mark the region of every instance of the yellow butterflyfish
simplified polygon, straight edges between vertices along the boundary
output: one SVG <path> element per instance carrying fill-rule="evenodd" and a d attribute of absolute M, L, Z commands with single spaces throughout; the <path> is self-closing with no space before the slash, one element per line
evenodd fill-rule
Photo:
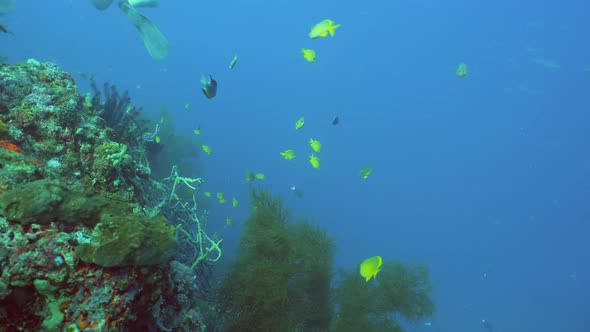
<path fill-rule="evenodd" d="M 302 53 L 304 58 L 309 62 L 315 62 L 316 60 L 316 53 L 314 50 L 310 49 L 306 49 L 302 48 L 301 51 Z"/>
<path fill-rule="evenodd" d="M 382 265 L 383 261 L 381 256 L 374 256 L 366 259 L 361 263 L 359 268 L 361 276 L 363 276 L 367 282 L 372 278 L 376 278 L 377 273 L 381 270 Z"/>
<path fill-rule="evenodd" d="M 322 144 L 319 141 L 312 138 L 310 138 L 310 142 L 309 140 L 310 145 L 315 152 L 320 153 L 322 148 Z"/>
<path fill-rule="evenodd" d="M 216 196 L 218 199 L 219 203 L 224 204 L 226 202 L 225 199 L 224 194 L 220 192 L 218 192 L 217 191 Z"/>
<path fill-rule="evenodd" d="M 319 169 L 321 166 L 320 159 L 316 156 L 313 154 L 311 154 L 309 158 L 309 160 L 311 164 L 314 168 Z"/>
<path fill-rule="evenodd" d="M 466 64 L 462 63 L 460 63 L 457 68 L 456 71 L 456 75 L 461 78 L 466 76 L 467 74 L 467 69 Z"/>
<path fill-rule="evenodd" d="M 160 136 L 155 136 L 155 142 L 159 144 L 161 140 Z"/>
<path fill-rule="evenodd" d="M 211 147 L 207 146 L 209 145 L 204 145 L 203 143 L 202 148 L 202 150 L 209 155 L 210 155 L 212 151 Z"/>
<path fill-rule="evenodd" d="M 256 179 L 260 180 L 264 180 L 265 178 L 265 174 L 261 173 L 256 173 L 255 176 Z"/>
<path fill-rule="evenodd" d="M 232 199 L 232 204 L 233 208 L 237 208 L 238 206 L 238 201 L 235 197 L 233 198 Z"/>
<path fill-rule="evenodd" d="M 373 170 L 369 167 L 366 166 L 361 169 L 359 175 L 364 179 L 366 179 L 372 174 Z"/>
<path fill-rule="evenodd" d="M 280 152 L 280 154 L 283 158 L 283 159 L 287 160 L 291 160 L 295 158 L 296 157 L 295 153 L 292 149 L 288 149 L 283 152 Z"/>
<path fill-rule="evenodd" d="M 309 32 L 309 37 L 313 39 L 320 37 L 327 37 L 329 33 L 333 38 L 335 29 L 339 28 L 342 25 L 338 24 L 334 24 L 333 20 L 327 19 L 326 19 L 314 25 L 311 29 L 310 34 Z"/>
<path fill-rule="evenodd" d="M 296 122 L 295 127 L 296 130 L 298 130 L 302 128 L 304 126 L 305 122 L 304 117 L 300 117 Z"/>

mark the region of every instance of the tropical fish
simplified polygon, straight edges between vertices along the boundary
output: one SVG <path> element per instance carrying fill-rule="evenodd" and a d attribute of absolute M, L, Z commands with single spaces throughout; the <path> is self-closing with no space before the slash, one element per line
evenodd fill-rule
<path fill-rule="evenodd" d="M 21 153 L 23 152 L 21 148 L 17 145 L 7 140 L 0 140 L 0 148 L 1 148 L 12 151 L 17 153 Z"/>
<path fill-rule="evenodd" d="M 366 167 L 361 168 L 359 175 L 364 179 L 366 179 L 372 174 L 373 170 L 369 167 L 365 166 Z"/>
<path fill-rule="evenodd" d="M 155 142 L 159 144 L 161 140 L 160 136 L 155 136 Z"/>
<path fill-rule="evenodd" d="M 245 179 L 250 182 L 251 180 L 252 182 L 255 178 L 255 176 L 254 172 L 250 171 L 247 171 L 245 174 Z"/>
<path fill-rule="evenodd" d="M 327 37 L 329 33 L 333 38 L 335 29 L 339 28 L 342 25 L 338 24 L 334 24 L 333 20 L 327 19 L 326 19 L 314 25 L 309 33 L 309 37 L 313 39 L 320 37 Z"/>
<path fill-rule="evenodd" d="M 200 135 L 201 133 L 201 129 L 199 128 L 195 129 L 194 128 L 193 133 L 196 135 Z"/>
<path fill-rule="evenodd" d="M 317 140 L 315 140 L 312 138 L 310 138 L 310 142 L 309 140 L 310 145 L 315 152 L 320 153 L 322 148 L 322 144 Z"/>
<path fill-rule="evenodd" d="M 236 54 L 233 59 L 231 61 L 229 65 L 229 69 L 233 69 L 235 66 L 238 60 L 238 56 Z"/>
<path fill-rule="evenodd" d="M 456 71 L 456 75 L 461 78 L 466 76 L 467 74 L 467 69 L 466 64 L 462 63 L 460 63 L 457 68 Z"/>
<path fill-rule="evenodd" d="M 304 117 L 300 117 L 296 122 L 295 127 L 296 130 L 298 130 L 302 128 L 304 126 L 305 122 Z"/>
<path fill-rule="evenodd" d="M 381 270 L 382 264 L 382 256 L 374 256 L 364 260 L 360 265 L 360 268 L 359 268 L 361 276 L 363 276 L 367 282 L 372 278 L 376 278 L 377 273 Z"/>
<path fill-rule="evenodd" d="M 203 151 L 209 155 L 210 155 L 212 151 L 211 147 L 210 147 L 207 145 L 202 144 L 204 145 L 201 146 Z"/>
<path fill-rule="evenodd" d="M 189 103 L 185 103 L 184 108 L 188 110 L 190 106 L 190 104 Z"/>
<path fill-rule="evenodd" d="M 4 25 L 0 23 L 0 32 L 12 34 L 12 32 L 8 30 L 8 28 Z"/>
<path fill-rule="evenodd" d="M 136 87 L 137 89 L 141 89 L 142 88 L 142 84 L 137 84 Z"/>
<path fill-rule="evenodd" d="M 292 149 L 288 149 L 283 152 L 280 152 L 280 154 L 283 158 L 283 159 L 287 160 L 291 160 L 295 158 L 296 156 L 293 150 Z"/>
<path fill-rule="evenodd" d="M 209 78 L 205 77 L 207 76 L 202 76 L 201 79 L 202 88 L 201 89 L 205 95 L 208 99 L 211 99 L 215 97 L 217 92 L 217 81 L 212 78 L 211 74 L 209 74 Z"/>
<path fill-rule="evenodd" d="M 302 53 L 304 58 L 309 62 L 315 62 L 316 60 L 316 53 L 314 50 L 310 49 L 306 49 L 302 48 L 301 51 Z"/>
<path fill-rule="evenodd" d="M 219 192 L 218 193 L 217 191 L 216 196 L 218 199 L 219 203 L 224 204 L 226 201 L 223 193 Z"/>
<path fill-rule="evenodd" d="M 309 160 L 311 164 L 314 168 L 319 169 L 321 167 L 321 163 L 319 158 L 313 154 L 311 154 L 309 158 Z"/>
<path fill-rule="evenodd" d="M 203 193 L 205 197 L 211 197 L 212 196 L 211 192 L 210 192 L 207 191 Z"/>
<path fill-rule="evenodd" d="M 225 221 L 227 223 L 225 224 L 229 226 L 233 225 L 233 220 L 231 218 L 227 217 Z"/>
<path fill-rule="evenodd" d="M 238 206 L 238 201 L 235 197 L 233 198 L 232 199 L 232 204 L 233 208 L 237 208 Z"/>
<path fill-rule="evenodd" d="M 332 125 L 338 125 L 339 123 L 339 117 L 337 116 L 335 116 L 332 121 Z"/>
<path fill-rule="evenodd" d="M 261 173 L 256 173 L 255 176 L 256 179 L 260 180 L 264 180 L 265 178 L 265 174 Z"/>

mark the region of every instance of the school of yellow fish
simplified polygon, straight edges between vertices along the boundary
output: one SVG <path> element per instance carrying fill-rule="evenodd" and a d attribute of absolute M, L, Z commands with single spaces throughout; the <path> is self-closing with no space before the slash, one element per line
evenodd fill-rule
<path fill-rule="evenodd" d="M 371 279 L 375 279 L 383 264 L 383 260 L 381 256 L 373 256 L 362 261 L 359 266 L 359 273 L 368 283 Z M 334 37 L 336 29 L 340 28 L 342 24 L 337 24 L 330 19 L 326 19 L 312 26 L 308 35 L 310 39 L 324 38 L 329 36 Z M 308 157 L 310 165 L 315 169 L 321 169 L 321 162 L 319 155 L 322 150 L 322 143 L 313 137 L 309 139 L 309 144 L 312 150 Z M 313 63 L 317 61 L 317 55 L 316 51 L 310 48 L 301 47 L 301 56 L 308 62 Z M 264 173 L 256 172 L 248 170 L 245 174 L 245 178 L 247 182 L 264 180 L 266 177 Z M 282 159 L 289 161 L 296 158 L 296 152 L 292 149 L 287 149 L 279 153 Z M 373 169 L 368 166 L 363 166 L 359 172 L 359 178 L 366 179 L 373 174 Z M 460 63 L 456 70 L 456 76 L 463 78 L 467 75 L 467 68 L 464 63 Z M 295 130 L 300 131 L 305 125 L 305 119 L 302 115 L 295 123 Z M 223 193 L 217 191 L 216 198 L 220 204 L 224 204 L 226 200 Z M 211 155 L 213 150 L 209 145 L 202 144 L 201 148 L 207 155 Z M 239 57 L 235 54 L 228 67 L 231 71 L 236 65 Z M 237 209 L 238 205 L 237 198 L 232 197 L 232 207 Z M 232 226 L 233 220 L 228 216 L 225 221 L 227 226 Z M 193 130 L 195 135 L 201 135 L 201 129 L 200 127 Z M 202 194 L 206 197 L 212 197 L 212 193 L 207 191 Z M 184 109 L 188 109 L 190 106 L 187 102 Z M 141 89 L 141 84 L 136 87 Z M 157 137 L 157 143 L 161 142 Z M 332 123 L 337 125 L 337 121 Z"/>

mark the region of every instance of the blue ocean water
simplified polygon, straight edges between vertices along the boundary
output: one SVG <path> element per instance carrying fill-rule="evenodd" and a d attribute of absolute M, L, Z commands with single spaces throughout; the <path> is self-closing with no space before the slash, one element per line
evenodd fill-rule
<path fill-rule="evenodd" d="M 90 91 L 88 81 L 75 74 L 80 71 L 130 90 L 131 98 L 157 117 L 157 109 L 164 104 L 177 131 L 190 133 L 199 126 L 203 135 L 194 138 L 197 150 L 202 141 L 213 148 L 212 156 L 199 155 L 206 189 L 239 199 L 240 209 L 211 205 L 210 226 L 223 232 L 227 265 L 237 244 L 243 219 L 247 217 L 248 186 L 243 173 L 248 170 L 265 173 L 264 185 L 283 198 L 296 215 L 318 222 L 337 241 L 337 268 L 354 269 L 363 258 L 374 255 L 426 264 L 431 268 L 437 312 L 430 324 L 409 326 L 411 331 L 485 331 L 481 319 L 491 321 L 495 331 L 590 331 L 590 225 L 590 126 L 589 105 L 590 88 L 589 3 L 582 1 L 557 2 L 380 1 L 163 1 L 158 8 L 141 9 L 170 40 L 170 55 L 162 61 L 152 61 L 132 26 L 115 5 L 100 13 L 88 1 L 56 0 L 52 1 L 18 1 L 15 10 L 0 18 L 15 34 L 0 36 L 0 52 L 13 63 L 31 58 L 54 62 L 75 75 L 82 92 Z M 309 27 L 327 17 L 342 25 L 333 38 L 308 39 Z M 220 83 L 217 97 L 208 101 L 201 92 L 199 78 L 208 72 Z M 316 170 L 308 163 L 309 138 L 322 141 L 322 169 Z M 319 56 L 314 64 L 301 57 L 300 48 L 313 48 Z M 296 160 L 283 161 L 278 153 L 291 147 L 297 153 Z M 458 63 L 466 63 L 469 75 L 461 79 L 454 74 Z M 357 175 L 362 166 L 370 166 L 375 172 L 365 181 Z M 305 115 L 305 128 L 295 132 L 294 122 Z M 302 199 L 294 196 L 289 187 L 295 184 L 303 193 Z M 236 53 L 239 57 L 236 67 L 229 71 L 228 64 Z M 236 221 L 234 227 L 224 227 L 227 215 Z M 336 114 L 341 124 L 330 124 Z"/>

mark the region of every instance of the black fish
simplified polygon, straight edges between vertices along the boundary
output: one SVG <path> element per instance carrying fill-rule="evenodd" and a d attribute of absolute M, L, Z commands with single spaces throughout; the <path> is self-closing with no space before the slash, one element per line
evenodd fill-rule
<path fill-rule="evenodd" d="M 332 125 L 338 125 L 339 123 L 339 117 L 337 116 L 335 116 L 332 121 Z"/>
<path fill-rule="evenodd" d="M 216 96 L 217 88 L 217 81 L 213 79 L 211 75 L 209 73 L 209 79 L 203 77 L 201 80 L 201 84 L 204 86 L 201 89 L 207 98 L 210 99 Z"/>
<path fill-rule="evenodd" d="M 12 33 L 12 32 L 8 30 L 6 26 L 0 23 L 0 32 L 7 33 L 13 34 Z"/>

